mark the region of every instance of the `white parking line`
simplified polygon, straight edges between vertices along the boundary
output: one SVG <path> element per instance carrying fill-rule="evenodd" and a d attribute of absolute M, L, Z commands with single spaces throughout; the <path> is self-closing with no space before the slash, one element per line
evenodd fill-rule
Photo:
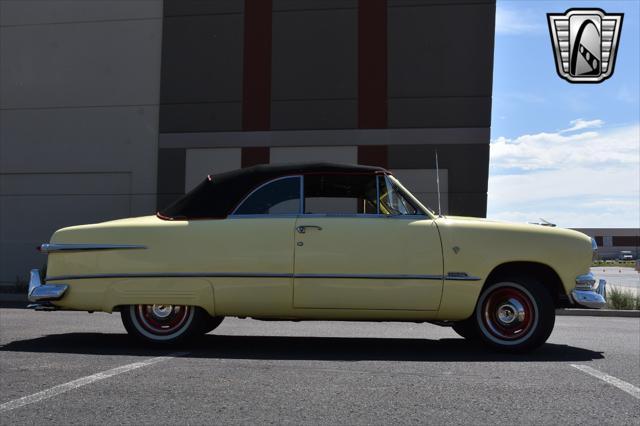
<path fill-rule="evenodd" d="M 33 403 L 53 397 L 60 394 L 86 385 L 98 381 L 143 367 L 148 366 L 177 357 L 187 355 L 187 352 L 172 353 L 167 356 L 157 357 L 125 365 L 84 377 L 65 383 L 53 387 L 33 394 L 4 403 L 0 405 L 0 412 L 11 410 Z"/>
<path fill-rule="evenodd" d="M 613 376 L 611 376 L 591 367 L 585 365 L 581 365 L 571 364 L 571 366 L 588 374 L 604 381 L 624 391 L 631 395 L 637 399 L 640 399 L 640 388 L 637 387 L 629 383 L 619 379 Z"/>

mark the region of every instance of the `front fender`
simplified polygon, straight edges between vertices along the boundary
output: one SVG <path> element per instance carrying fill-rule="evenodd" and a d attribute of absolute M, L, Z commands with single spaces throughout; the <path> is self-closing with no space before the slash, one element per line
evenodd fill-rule
<path fill-rule="evenodd" d="M 470 276 L 481 278 L 477 281 L 445 281 L 441 311 L 442 319 L 464 319 L 471 315 L 477 300 L 489 274 L 499 265 L 512 262 L 531 262 L 545 265 L 552 269 L 560 278 L 565 294 L 569 294 L 574 287 L 576 276 L 589 272 L 592 256 L 591 238 L 583 234 L 571 230 L 534 225 L 502 223 L 478 219 L 457 219 L 443 218 L 436 221 L 442 238 L 444 273 L 465 273 Z"/>

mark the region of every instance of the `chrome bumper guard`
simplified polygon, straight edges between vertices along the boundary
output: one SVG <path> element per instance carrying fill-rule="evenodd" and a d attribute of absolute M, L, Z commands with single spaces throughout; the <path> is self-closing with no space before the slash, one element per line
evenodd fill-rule
<path fill-rule="evenodd" d="M 65 284 L 42 284 L 39 269 L 32 269 L 30 272 L 30 278 L 28 290 L 28 299 L 29 301 L 38 303 L 58 300 L 62 298 L 69 286 Z M 29 305 L 32 307 L 37 308 L 37 306 Z"/>
<path fill-rule="evenodd" d="M 592 273 L 589 273 L 576 277 L 576 287 L 572 290 L 571 295 L 574 301 L 578 304 L 584 307 L 596 309 L 602 308 L 606 306 L 606 282 L 603 278 L 599 280 L 596 287 L 596 280 Z"/>

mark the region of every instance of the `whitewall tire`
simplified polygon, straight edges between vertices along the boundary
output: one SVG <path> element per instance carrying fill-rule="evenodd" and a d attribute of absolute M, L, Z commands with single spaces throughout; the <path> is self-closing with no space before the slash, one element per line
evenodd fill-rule
<path fill-rule="evenodd" d="M 511 352 L 524 352 L 532 350 L 544 344 L 552 332 L 555 321 L 555 309 L 551 293 L 544 285 L 529 277 L 513 277 L 487 285 L 480 294 L 473 317 L 468 320 L 469 333 L 486 345 L 499 350 Z"/>
<path fill-rule="evenodd" d="M 134 337 L 147 342 L 163 344 L 170 344 L 184 341 L 211 330 L 211 318 L 203 309 L 194 306 L 180 305 L 170 305 L 156 304 L 154 305 L 130 305 L 122 308 L 121 315 L 123 323 L 128 333 Z"/>

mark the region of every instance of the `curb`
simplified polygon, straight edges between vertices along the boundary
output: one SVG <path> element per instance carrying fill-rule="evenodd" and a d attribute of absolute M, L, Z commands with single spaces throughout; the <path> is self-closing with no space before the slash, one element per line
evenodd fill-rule
<path fill-rule="evenodd" d="M 630 318 L 628 317 L 640 318 L 640 310 L 623 310 L 601 309 L 574 309 L 571 308 L 567 309 L 560 309 L 556 310 L 556 316 L 583 316 L 606 317 L 619 317 Z"/>

